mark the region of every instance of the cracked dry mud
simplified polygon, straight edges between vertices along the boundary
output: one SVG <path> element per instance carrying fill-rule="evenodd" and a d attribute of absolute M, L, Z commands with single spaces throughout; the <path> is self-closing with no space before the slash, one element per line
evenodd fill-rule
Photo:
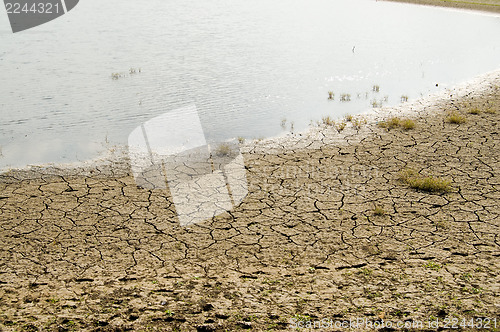
<path fill-rule="evenodd" d="M 36 168 L 26 171 L 12 171 L 0 176 L 0 326 L 2 330 L 94 330 L 107 331 L 136 330 L 184 330 L 287 329 L 290 318 L 340 320 L 358 317 L 392 320 L 427 320 L 431 318 L 499 317 L 500 263 L 500 142 L 499 138 L 500 90 L 497 77 L 495 83 L 465 96 L 445 99 L 414 113 L 416 128 L 406 131 L 399 129 L 387 130 L 373 125 L 354 130 L 348 126 L 345 131 L 346 145 L 327 140 L 336 129 L 323 129 L 324 139 L 302 149 L 288 148 L 265 154 L 254 148 L 244 153 L 249 189 L 248 197 L 232 211 L 200 224 L 180 228 L 168 191 L 138 189 L 125 160 L 110 167 L 79 169 Z M 406 168 L 451 180 L 451 192 L 431 193 L 414 190 L 398 180 L 399 172 Z M 447 110 L 455 110 L 468 119 L 464 124 L 446 123 Z M 386 213 L 375 214 L 374 207 L 381 207 Z M 467 113 L 477 106 L 479 114 Z"/>

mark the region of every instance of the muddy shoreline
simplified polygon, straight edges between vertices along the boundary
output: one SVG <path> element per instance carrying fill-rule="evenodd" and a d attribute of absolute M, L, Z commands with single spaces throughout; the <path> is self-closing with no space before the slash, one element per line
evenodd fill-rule
<path fill-rule="evenodd" d="M 346 321 L 353 319 L 424 322 L 440 320 L 499 318 L 500 252 L 500 136 L 500 70 L 432 98 L 364 115 L 347 122 L 342 131 L 337 124 L 320 126 L 310 132 L 280 140 L 264 141 L 242 147 L 250 192 L 240 206 L 205 223 L 180 228 L 169 192 L 137 188 L 126 160 L 82 168 L 36 168 L 0 175 L 0 326 L 2 330 L 78 330 L 95 331 L 156 330 L 219 331 L 240 329 L 285 330 L 293 323 L 319 320 Z M 451 182 L 449 192 L 432 192 L 414 189 L 400 179 L 401 172 L 408 169 Z M 414 121 L 414 128 L 380 126 L 376 124 L 393 116 Z M 450 113 L 465 121 L 451 124 Z"/>
<path fill-rule="evenodd" d="M 500 13 L 500 1 L 494 0 L 474 0 L 464 1 L 442 0 L 381 0 L 384 1 L 401 2 L 406 3 L 423 5 L 443 7 L 462 9 L 481 11 L 488 12 L 496 13 Z"/>

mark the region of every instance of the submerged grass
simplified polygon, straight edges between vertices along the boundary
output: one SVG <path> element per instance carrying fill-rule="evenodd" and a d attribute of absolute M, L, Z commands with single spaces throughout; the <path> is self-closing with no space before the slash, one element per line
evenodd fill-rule
<path fill-rule="evenodd" d="M 406 169 L 400 172 L 400 180 L 409 185 L 411 188 L 423 191 L 430 192 L 449 192 L 451 189 L 451 181 L 430 176 L 423 176 L 414 170 L 410 169 Z"/>

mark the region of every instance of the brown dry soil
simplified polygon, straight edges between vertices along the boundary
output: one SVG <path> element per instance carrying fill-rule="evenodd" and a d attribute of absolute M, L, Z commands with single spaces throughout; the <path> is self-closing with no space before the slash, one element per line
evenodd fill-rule
<path fill-rule="evenodd" d="M 459 318 L 497 318 L 499 324 L 500 256 L 500 126 L 500 87 L 492 83 L 488 88 L 461 98 L 451 97 L 434 105 L 431 113 L 417 114 L 414 129 L 370 127 L 364 135 L 353 133 L 344 145 L 322 143 L 317 147 L 272 154 L 244 153 L 250 192 L 242 204 L 230 212 L 203 223 L 187 227 L 179 227 L 169 192 L 137 188 L 126 162 L 90 169 L 35 168 L 29 171 L 11 171 L 0 176 L 0 326 L 1 330 L 54 331 L 83 330 L 91 331 L 160 330 L 204 331 L 248 329 L 261 330 L 282 330 L 288 328 L 290 319 L 305 321 L 326 318 L 341 322 L 350 318 L 415 322 Z M 401 170 L 408 169 L 451 180 L 451 191 L 444 193 L 432 193 L 413 189 L 399 179 Z M 456 111 L 467 119 L 465 123 L 455 124 L 447 122 L 447 111 Z M 480 114 L 469 113 L 476 108 Z"/>
<path fill-rule="evenodd" d="M 386 1 L 401 2 L 417 4 L 426 5 L 446 7 L 485 11 L 500 13 L 500 0 L 383 0 Z"/>

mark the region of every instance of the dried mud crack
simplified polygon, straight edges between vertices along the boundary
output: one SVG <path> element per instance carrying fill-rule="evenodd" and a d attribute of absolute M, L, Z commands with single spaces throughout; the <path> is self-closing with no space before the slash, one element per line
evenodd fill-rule
<path fill-rule="evenodd" d="M 255 149 L 244 153 L 250 193 L 237 208 L 212 220 L 188 227 L 180 227 L 168 191 L 138 189 L 125 161 L 113 167 L 88 170 L 33 169 L 29 171 L 12 171 L 0 176 L 0 326 L 2 330 L 57 331 L 193 330 L 206 331 L 245 329 L 280 330 L 288 328 L 292 317 L 299 320 L 364 318 L 408 321 L 450 317 L 464 318 L 499 317 L 500 263 L 500 125 L 500 89 L 497 82 L 463 97 L 451 97 L 426 108 L 429 112 L 415 113 L 415 128 L 408 130 L 369 126 L 346 135 L 347 144 L 338 145 L 325 139 L 300 149 L 287 148 L 275 153 L 260 153 Z M 450 189 L 447 193 L 419 191 L 400 180 L 400 171 L 410 168 L 422 176 L 433 176 L 450 180 Z M 455 124 L 447 120 L 449 110 L 464 116 L 467 122 Z"/>

